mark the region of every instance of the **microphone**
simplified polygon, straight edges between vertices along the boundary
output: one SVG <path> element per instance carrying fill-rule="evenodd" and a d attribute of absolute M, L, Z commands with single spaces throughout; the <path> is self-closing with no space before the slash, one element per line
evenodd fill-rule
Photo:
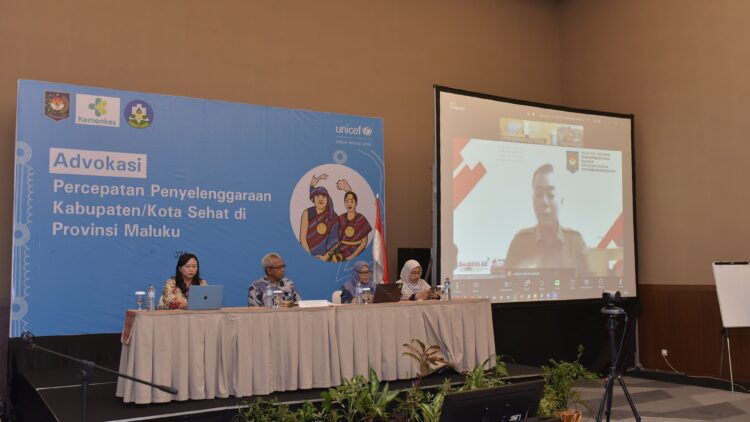
<path fill-rule="evenodd" d="M 23 342 L 27 344 L 32 345 L 35 337 L 32 333 L 26 330 L 22 334 L 21 338 Z"/>
<path fill-rule="evenodd" d="M 172 387 L 166 386 L 160 386 L 156 388 L 158 388 L 163 391 L 174 395 L 178 394 L 178 389 Z"/>

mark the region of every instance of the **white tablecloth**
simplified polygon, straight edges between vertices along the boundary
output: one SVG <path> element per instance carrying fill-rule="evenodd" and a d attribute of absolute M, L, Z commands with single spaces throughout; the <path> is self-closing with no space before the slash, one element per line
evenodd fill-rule
<path fill-rule="evenodd" d="M 218 397 L 263 395 L 276 391 L 331 387 L 340 384 L 342 379 L 366 374 L 373 367 L 381 380 L 411 379 L 417 376 L 419 368 L 414 359 L 403 355 L 405 343 L 417 338 L 427 345 L 440 344 L 448 361 L 459 371 L 470 370 L 495 354 L 490 302 L 482 299 L 458 299 L 448 302 L 419 301 L 387 304 L 347 305 L 316 308 L 267 309 L 259 308 L 227 308 L 216 311 L 127 311 L 119 371 L 132 376 L 177 388 L 179 392 L 176 396 L 123 378 L 118 379 L 117 396 L 138 404 L 167 402 L 172 400 L 207 399 Z"/>

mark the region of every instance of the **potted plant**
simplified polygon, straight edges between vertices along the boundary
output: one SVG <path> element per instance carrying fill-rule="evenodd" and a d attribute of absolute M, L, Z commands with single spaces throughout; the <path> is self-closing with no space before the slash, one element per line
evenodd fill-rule
<path fill-rule="evenodd" d="M 368 378 L 359 375 L 349 380 L 344 380 L 342 385 L 330 389 L 321 393 L 323 401 L 320 415 L 322 419 L 327 420 L 365 421 L 369 422 L 376 421 L 385 421 L 389 419 L 389 409 L 398 395 L 398 391 L 389 391 L 388 382 L 381 389 L 379 380 L 375 371 L 370 369 Z"/>
<path fill-rule="evenodd" d="M 542 367 L 545 384 L 538 414 L 545 416 L 554 416 L 565 422 L 581 422 L 582 414 L 578 407 L 580 405 L 586 406 L 578 392 L 573 389 L 574 383 L 581 380 L 594 380 L 598 379 L 597 375 L 583 366 L 580 361 L 583 351 L 583 346 L 579 345 L 577 357 L 573 362 L 550 360 L 551 365 Z"/>
<path fill-rule="evenodd" d="M 420 368 L 417 380 L 418 385 L 421 379 L 428 376 L 439 368 L 448 364 L 448 362 L 442 357 L 443 353 L 439 345 L 433 345 L 428 347 L 421 341 L 417 339 L 412 339 L 410 343 L 406 343 L 402 345 L 407 349 L 407 352 L 403 352 L 403 355 L 408 356 L 415 360 L 419 365 Z"/>
<path fill-rule="evenodd" d="M 232 422 L 314 422 L 323 420 L 325 417 L 311 402 L 307 401 L 299 408 L 294 410 L 287 404 L 278 403 L 275 399 L 271 400 L 266 400 L 261 398 L 257 398 L 251 402 L 246 402 L 238 408 L 238 414 L 231 419 Z"/>

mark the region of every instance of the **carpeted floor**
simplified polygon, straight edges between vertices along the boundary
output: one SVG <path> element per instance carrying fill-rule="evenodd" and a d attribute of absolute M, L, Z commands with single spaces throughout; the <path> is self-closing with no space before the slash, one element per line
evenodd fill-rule
<path fill-rule="evenodd" d="M 631 377 L 623 377 L 643 422 L 685 422 L 706 421 L 729 422 L 750 422 L 750 394 L 739 392 L 732 393 L 724 390 L 686 385 Z M 592 412 L 584 411 L 586 421 L 593 421 L 604 393 L 603 384 L 588 382 L 576 388 Z M 612 421 L 631 421 L 635 419 L 619 384 L 615 383 L 612 411 Z M 606 420 L 606 414 L 602 420 Z"/>

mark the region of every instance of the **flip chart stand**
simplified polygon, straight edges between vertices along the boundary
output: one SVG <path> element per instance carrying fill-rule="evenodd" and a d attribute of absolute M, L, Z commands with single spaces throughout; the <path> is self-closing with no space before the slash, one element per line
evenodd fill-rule
<path fill-rule="evenodd" d="M 713 270 L 717 295 L 722 322 L 722 348 L 720 364 L 720 377 L 722 376 L 724 352 L 724 343 L 726 343 L 728 358 L 730 377 L 731 391 L 734 392 L 734 386 L 729 329 L 739 327 L 750 327 L 750 309 L 747 305 L 747 300 L 750 296 L 750 263 L 746 261 L 718 261 L 713 263 Z"/>
<path fill-rule="evenodd" d="M 721 379 L 723 372 L 724 344 L 725 341 L 727 350 L 730 378 L 731 391 L 734 392 L 733 371 L 732 367 L 731 354 L 730 342 L 729 337 L 729 328 L 725 327 L 722 330 L 722 348 L 720 362 L 720 367 L 719 376 Z"/>

